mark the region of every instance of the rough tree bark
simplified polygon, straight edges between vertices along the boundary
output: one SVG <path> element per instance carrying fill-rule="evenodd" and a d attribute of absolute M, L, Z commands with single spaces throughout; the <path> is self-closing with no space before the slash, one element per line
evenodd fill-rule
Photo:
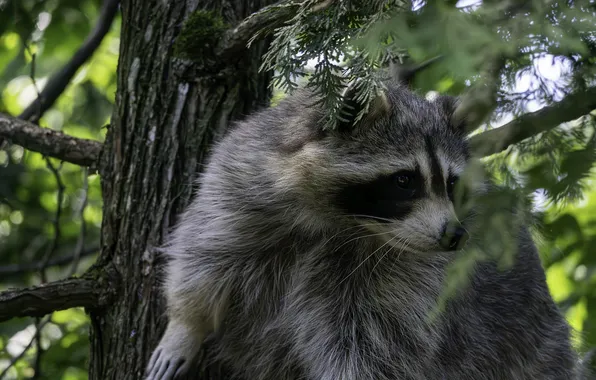
<path fill-rule="evenodd" d="M 167 231 L 193 194 L 192 182 L 200 168 L 214 138 L 223 132 L 230 122 L 268 104 L 270 73 L 257 73 L 261 57 L 267 47 L 267 41 L 256 43 L 248 50 L 239 51 L 229 60 L 206 67 L 174 56 L 174 42 L 184 23 L 197 9 L 212 10 L 221 15 L 226 23 L 233 26 L 250 14 L 273 2 L 269 0 L 210 1 L 206 0 L 126 0 L 121 2 L 122 16 L 122 31 L 118 72 L 118 87 L 115 108 L 99 164 L 104 204 L 101 253 L 97 265 L 99 270 L 115 269 L 121 285 L 110 307 L 91 311 L 92 326 L 91 345 L 90 379 L 141 379 L 146 363 L 166 324 L 162 297 L 158 290 L 162 261 L 154 247 L 159 246 Z"/>

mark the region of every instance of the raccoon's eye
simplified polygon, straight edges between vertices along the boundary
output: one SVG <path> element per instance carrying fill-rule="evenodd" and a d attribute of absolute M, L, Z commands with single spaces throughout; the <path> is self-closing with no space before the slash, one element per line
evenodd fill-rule
<path fill-rule="evenodd" d="M 397 185 L 399 187 L 406 190 L 412 190 L 415 186 L 415 174 L 410 172 L 400 172 L 395 174 L 394 178 Z"/>
<path fill-rule="evenodd" d="M 454 176 L 450 176 L 447 181 L 447 192 L 449 197 L 452 198 L 453 198 L 453 194 L 454 188 L 457 182 L 458 178 Z"/>

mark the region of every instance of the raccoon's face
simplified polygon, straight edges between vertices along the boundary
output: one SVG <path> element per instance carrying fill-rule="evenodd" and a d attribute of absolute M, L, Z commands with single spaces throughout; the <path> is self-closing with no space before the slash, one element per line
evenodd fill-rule
<path fill-rule="evenodd" d="M 382 151 L 371 157 L 370 165 L 362 170 L 370 170 L 369 175 L 360 179 L 346 180 L 335 193 L 334 202 L 345 216 L 353 216 L 356 221 L 378 235 L 385 243 L 401 250 L 421 252 L 455 250 L 465 241 L 465 231 L 455 212 L 454 203 L 455 199 L 454 192 L 460 176 L 463 172 L 467 157 L 462 141 L 458 136 L 449 132 L 447 125 L 434 124 L 432 120 L 419 120 L 425 123 L 415 128 L 401 127 L 406 130 L 407 134 L 396 133 L 390 143 L 379 147 Z M 378 127 L 391 129 L 396 127 L 389 123 Z"/>
<path fill-rule="evenodd" d="M 325 137 L 305 146 L 303 150 L 316 164 L 310 166 L 302 165 L 305 178 L 313 192 L 312 196 L 326 201 L 318 203 L 325 208 L 329 205 L 335 215 L 364 226 L 387 245 L 392 245 L 399 250 L 415 252 L 432 252 L 454 250 L 460 247 L 465 239 L 465 230 L 459 221 L 454 209 L 454 190 L 469 158 L 463 128 L 450 122 L 454 106 L 452 99 L 442 97 L 435 101 L 428 101 L 397 85 L 390 85 L 384 98 L 375 102 L 372 115 L 354 126 L 328 133 Z"/>

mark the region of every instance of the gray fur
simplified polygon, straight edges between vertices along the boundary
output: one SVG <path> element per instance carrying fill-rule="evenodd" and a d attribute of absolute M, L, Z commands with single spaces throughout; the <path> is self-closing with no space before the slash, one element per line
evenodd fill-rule
<path fill-rule="evenodd" d="M 305 106 L 314 100 L 305 89 L 274 107 L 256 114 L 237 124 L 214 149 L 205 173 L 201 176 L 198 195 L 182 216 L 166 248 L 169 259 L 164 287 L 168 302 L 169 327 L 149 364 L 149 379 L 173 379 L 175 371 L 185 372 L 206 336 L 213 333 L 215 356 L 239 377 L 248 380 L 358 380 L 363 379 L 394 380 L 527 380 L 562 380 L 574 378 L 575 356 L 570 346 L 569 327 L 551 299 L 536 249 L 526 228 L 519 232 L 519 252 L 514 266 L 500 273 L 493 262 L 478 263 L 470 285 L 448 303 L 445 313 L 433 321 L 428 318 L 443 287 L 446 267 L 459 252 L 441 252 L 435 240 L 440 237 L 439 225 L 454 209 L 441 195 L 420 201 L 408 217 L 385 225 L 359 216 L 343 214 L 333 202 L 333 195 L 346 182 L 370 180 L 410 165 L 422 156 L 424 135 L 431 137 L 445 167 L 460 173 L 468 159 L 463 130 L 449 125 L 448 102 L 424 100 L 396 83 L 387 83 L 388 111 L 364 120 L 350 132 L 322 132 L 322 111 Z"/>

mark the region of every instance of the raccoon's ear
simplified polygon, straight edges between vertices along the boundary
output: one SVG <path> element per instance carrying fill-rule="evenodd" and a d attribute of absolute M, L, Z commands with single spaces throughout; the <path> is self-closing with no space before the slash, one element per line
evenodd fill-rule
<path fill-rule="evenodd" d="M 417 73 L 425 69 L 443 58 L 444 56 L 440 55 L 435 57 L 416 65 L 414 64 L 400 63 L 394 60 L 389 63 L 389 71 L 392 78 L 398 82 L 410 88 Z"/>
<path fill-rule="evenodd" d="M 439 108 L 447 119 L 450 127 L 460 133 L 467 135 L 467 127 L 466 120 L 456 111 L 461 104 L 461 99 L 452 96 L 444 95 L 439 95 L 432 101 L 437 104 Z"/>
<path fill-rule="evenodd" d="M 375 98 L 371 100 L 366 113 L 360 120 L 356 120 L 358 116 L 363 110 L 364 105 L 358 99 L 361 82 L 359 79 L 350 83 L 342 93 L 343 103 L 336 126 L 336 130 L 342 132 L 348 132 L 353 130 L 357 124 L 364 123 L 371 123 L 378 119 L 390 114 L 391 108 L 388 98 L 384 90 L 380 90 L 377 94 Z"/>

